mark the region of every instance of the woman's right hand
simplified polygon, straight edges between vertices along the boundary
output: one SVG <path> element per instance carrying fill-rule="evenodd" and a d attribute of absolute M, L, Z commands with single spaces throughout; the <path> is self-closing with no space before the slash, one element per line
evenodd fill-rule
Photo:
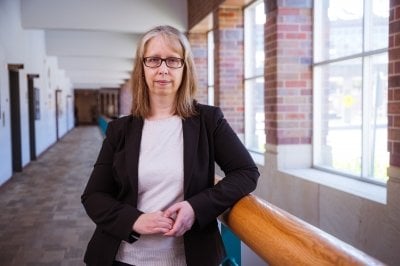
<path fill-rule="evenodd" d="M 162 211 L 157 211 L 159 212 L 141 214 L 134 224 L 133 225 L 133 230 L 136 232 L 140 234 L 162 234 L 166 233 L 170 230 L 171 230 L 173 226 L 174 220 L 168 217 L 164 217 L 164 216 Z"/>

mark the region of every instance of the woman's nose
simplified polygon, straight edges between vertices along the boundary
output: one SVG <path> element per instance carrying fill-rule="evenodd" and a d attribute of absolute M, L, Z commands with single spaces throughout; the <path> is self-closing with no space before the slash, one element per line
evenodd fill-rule
<path fill-rule="evenodd" d="M 165 61 L 163 61 L 159 67 L 159 72 L 162 73 L 166 73 L 168 72 L 168 68 Z"/>

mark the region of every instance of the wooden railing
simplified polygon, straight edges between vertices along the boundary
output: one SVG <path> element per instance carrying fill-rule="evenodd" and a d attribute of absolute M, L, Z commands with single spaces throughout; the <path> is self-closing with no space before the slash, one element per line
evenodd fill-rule
<path fill-rule="evenodd" d="M 235 204 L 232 209 L 221 216 L 220 220 L 234 232 L 242 241 L 265 261 L 270 265 L 385 265 L 379 261 L 338 239 L 315 227 L 286 212 L 273 205 L 262 200 L 252 195 L 245 197 Z"/>

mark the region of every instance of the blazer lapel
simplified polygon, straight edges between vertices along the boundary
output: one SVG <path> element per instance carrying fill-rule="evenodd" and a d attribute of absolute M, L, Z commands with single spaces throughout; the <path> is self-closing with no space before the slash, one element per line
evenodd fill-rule
<path fill-rule="evenodd" d="M 192 177 L 193 163 L 194 158 L 197 151 L 199 136 L 200 122 L 198 116 L 194 116 L 183 120 L 182 124 L 183 132 L 183 138 L 184 154 L 183 152 L 184 160 L 184 195 L 186 195 L 188 190 L 191 177 Z"/>
<path fill-rule="evenodd" d="M 138 166 L 141 140 L 143 125 L 144 123 L 142 118 L 133 117 L 132 122 L 128 124 L 126 135 L 126 145 L 125 150 L 126 148 L 125 157 L 126 155 L 125 161 L 127 169 L 127 173 L 132 186 L 133 191 L 135 196 L 135 204 L 137 204 L 138 186 Z"/>

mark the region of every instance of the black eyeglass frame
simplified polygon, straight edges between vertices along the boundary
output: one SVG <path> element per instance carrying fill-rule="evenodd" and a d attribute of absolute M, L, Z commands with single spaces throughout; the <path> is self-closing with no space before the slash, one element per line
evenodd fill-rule
<path fill-rule="evenodd" d="M 157 57 L 151 56 L 153 57 L 145 57 L 143 58 L 143 62 L 146 67 L 153 68 L 157 68 L 161 66 L 162 62 L 165 62 L 166 66 L 173 69 L 178 69 L 183 67 L 185 63 L 184 59 L 175 57 L 169 57 L 165 58 Z M 147 60 L 149 59 L 155 59 L 160 60 L 160 63 L 156 66 L 151 66 L 147 64 Z M 179 60 L 181 65 L 177 67 L 171 66 L 168 63 L 168 59 Z"/>

